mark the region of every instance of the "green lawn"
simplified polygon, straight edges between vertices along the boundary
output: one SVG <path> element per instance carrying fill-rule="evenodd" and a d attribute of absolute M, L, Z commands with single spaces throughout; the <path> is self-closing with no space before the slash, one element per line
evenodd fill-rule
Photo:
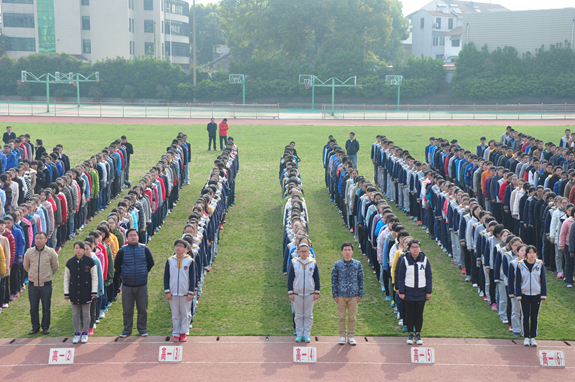
<path fill-rule="evenodd" d="M 220 242 L 219 253 L 211 272 L 207 276 L 192 335 L 292 335 L 292 322 L 285 277 L 281 271 L 281 241 L 282 237 L 280 188 L 278 178 L 279 159 L 285 145 L 294 139 L 301 161 L 300 167 L 310 218 L 310 235 L 318 262 L 322 284 L 322 294 L 315 307 L 312 335 L 337 335 L 336 307 L 331 296 L 330 273 L 334 262 L 340 258 L 339 247 L 343 241 L 354 239 L 345 227 L 324 186 L 321 154 L 328 135 L 333 134 L 343 144 L 352 129 L 362 146 L 358 160 L 360 173 L 371 177 L 370 147 L 377 134 L 384 134 L 420 159 L 430 135 L 458 140 L 464 148 L 475 148 L 481 135 L 498 139 L 504 128 L 488 127 L 383 127 L 232 126 L 230 132 L 239 146 L 241 167 L 237 180 L 237 205 L 230 211 Z M 164 262 L 171 253 L 173 241 L 179 235 L 194 202 L 207 178 L 215 154 L 205 150 L 205 126 L 164 126 L 48 125 L 13 125 L 16 132 L 29 132 L 33 138 L 40 136 L 47 142 L 47 147 L 62 142 L 74 164 L 121 134 L 126 134 L 135 147 L 132 180 L 154 164 L 178 131 L 184 131 L 192 138 L 193 154 L 190 186 L 185 186 L 181 193 L 181 199 L 162 229 L 149 244 L 157 264 L 150 276 L 149 332 L 153 335 L 169 335 L 171 328 L 169 307 L 163 293 L 162 282 Z M 430 258 L 434 275 L 434 293 L 425 310 L 424 336 L 510 338 L 510 333 L 460 274 L 457 268 L 419 228 L 398 212 L 412 235 L 424 241 L 423 250 Z M 575 340 L 575 328 L 568 323 L 575 312 L 575 295 L 573 290 L 567 290 L 562 282 L 550 277 L 548 299 L 541 307 L 540 338 Z M 357 335 L 402 335 L 392 311 L 385 302 L 376 279 L 363 261 L 366 278 L 365 296 L 359 306 Z M 13 303 L 0 316 L 0 337 L 25 336 L 29 328 L 28 304 L 26 295 Z M 52 335 L 68 335 L 72 332 L 70 307 L 62 298 L 62 270 L 55 279 L 53 302 Z M 115 303 L 96 331 L 96 335 L 116 336 L 122 329 L 121 306 Z M 544 140 L 558 141 L 563 134 L 564 127 L 526 127 L 518 129 Z M 67 245 L 60 255 L 61 265 L 73 254 Z M 82 146 L 75 144 L 77 138 L 83 139 Z M 361 254 L 357 251 L 354 258 L 361 259 Z"/>

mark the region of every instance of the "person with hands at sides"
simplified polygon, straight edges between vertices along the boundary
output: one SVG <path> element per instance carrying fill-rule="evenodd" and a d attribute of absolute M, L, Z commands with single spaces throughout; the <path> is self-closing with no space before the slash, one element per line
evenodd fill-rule
<path fill-rule="evenodd" d="M 331 273 L 332 289 L 332 295 L 338 307 L 338 323 L 340 339 L 338 344 L 345 345 L 346 341 L 346 318 L 348 318 L 347 329 L 347 342 L 354 347 L 357 344 L 354 338 L 356 323 L 357 306 L 363 296 L 364 288 L 364 275 L 362 266 L 360 261 L 352 259 L 354 248 L 352 243 L 348 242 L 344 242 L 341 247 L 341 251 L 343 258 L 335 263 Z"/>
<path fill-rule="evenodd" d="M 423 314 L 426 301 L 432 297 L 432 273 L 429 260 L 421 250 L 421 243 L 417 240 L 412 240 L 407 246 L 408 252 L 399 265 L 398 278 L 398 295 L 404 301 L 405 309 L 405 317 L 404 322 L 408 329 L 408 335 L 407 344 L 411 346 L 414 342 L 418 345 L 422 345 L 421 332 L 423 321 Z"/>
<path fill-rule="evenodd" d="M 306 241 L 302 241 L 297 248 L 297 252 L 298 256 L 292 259 L 288 272 L 288 283 L 287 285 L 289 298 L 292 303 L 295 315 L 296 337 L 295 342 L 301 342 L 303 340 L 307 343 L 311 342 L 310 336 L 311 328 L 313 324 L 313 312 L 314 302 L 319 298 L 320 288 L 320 281 L 318 267 L 315 258 L 309 257 L 310 251 L 309 246 Z"/>
<path fill-rule="evenodd" d="M 166 297 L 169 301 L 172 315 L 173 330 L 172 333 L 174 342 L 186 342 L 189 331 L 190 322 L 192 318 L 191 305 L 193 299 L 197 292 L 197 288 L 196 275 L 197 271 L 195 261 L 188 253 L 190 250 L 190 244 L 186 241 L 182 239 L 177 239 L 174 244 L 175 250 L 175 254 L 167 259 L 164 274 L 164 290 Z"/>
<path fill-rule="evenodd" d="M 91 247 L 81 240 L 74 243 L 74 251 L 75 255 L 67 261 L 65 269 L 64 280 L 64 297 L 66 301 L 70 301 L 72 305 L 72 318 L 75 334 L 74 332 L 73 344 L 88 342 L 88 333 L 91 323 L 90 308 L 92 300 L 97 297 L 98 289 L 98 276 L 97 267 L 95 262 L 90 255 Z"/>
<path fill-rule="evenodd" d="M 32 335 L 38 333 L 42 327 L 44 335 L 49 335 L 51 306 L 52 284 L 52 278 L 59 268 L 58 257 L 56 251 L 46 245 L 48 235 L 44 232 L 37 232 L 35 236 L 35 245 L 27 250 L 24 256 L 24 268 L 28 275 L 29 283 L 28 288 L 28 292 L 30 304 L 30 313 L 32 325 L 32 330 L 27 334 Z M 40 324 L 39 315 L 39 308 L 40 300 L 42 303 L 42 321 Z"/>
<path fill-rule="evenodd" d="M 537 343 L 535 339 L 538 331 L 538 316 L 541 302 L 546 300 L 547 291 L 544 262 L 538 258 L 536 247 L 529 245 L 526 250 L 527 254 L 526 259 L 518 261 L 515 272 L 515 290 L 517 297 L 521 304 L 523 315 L 523 322 L 524 346 L 529 346 L 536 347 Z"/>

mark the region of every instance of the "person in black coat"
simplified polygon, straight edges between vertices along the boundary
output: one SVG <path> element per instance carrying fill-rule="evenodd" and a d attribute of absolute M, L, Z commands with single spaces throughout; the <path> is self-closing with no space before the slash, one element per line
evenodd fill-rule
<path fill-rule="evenodd" d="M 213 146 L 215 151 L 216 149 L 216 140 L 217 126 L 219 126 L 215 123 L 214 118 L 211 118 L 210 122 L 207 126 L 207 129 L 209 136 L 208 151 L 212 150 L 211 149 L 211 144 L 213 140 Z"/>
<path fill-rule="evenodd" d="M 12 130 L 11 126 L 7 126 L 6 129 L 7 130 L 3 135 L 3 141 L 6 145 L 10 140 L 14 140 L 16 139 L 16 135 Z"/>
<path fill-rule="evenodd" d="M 395 266 L 399 266 L 398 279 L 398 296 L 405 302 L 405 318 L 404 322 L 408 329 L 409 334 L 407 344 L 413 344 L 414 340 L 418 346 L 423 344 L 420 335 L 423 322 L 423 314 L 425 302 L 431 298 L 432 294 L 432 276 L 431 267 L 428 259 L 421 250 L 420 242 L 416 240 L 412 240 L 408 245 L 407 249 L 409 253 L 406 255 L 401 263 Z M 419 274 L 423 271 L 424 275 Z"/>
<path fill-rule="evenodd" d="M 43 146 L 43 142 L 42 139 L 36 139 L 36 145 L 35 160 L 40 160 L 42 157 L 45 152 L 46 154 L 46 150 Z"/>
<path fill-rule="evenodd" d="M 72 303 L 72 315 L 75 334 L 73 343 L 81 342 L 85 344 L 88 340 L 88 332 L 90 325 L 90 306 L 92 299 L 96 298 L 98 290 L 98 275 L 96 263 L 86 252 L 87 248 L 86 244 L 82 241 L 76 241 L 74 245 L 75 256 L 69 259 L 66 264 L 64 279 L 64 298 Z"/>

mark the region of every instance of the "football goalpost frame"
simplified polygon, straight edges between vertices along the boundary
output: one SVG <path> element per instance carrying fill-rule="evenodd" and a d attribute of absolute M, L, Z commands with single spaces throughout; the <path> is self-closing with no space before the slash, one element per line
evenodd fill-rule
<path fill-rule="evenodd" d="M 304 85 L 307 89 L 312 88 L 312 111 L 315 107 L 315 87 L 331 87 L 332 93 L 332 106 L 331 115 L 334 116 L 335 102 L 334 104 L 335 96 L 335 87 L 357 87 L 361 89 L 362 85 L 357 85 L 357 76 L 353 76 L 343 81 L 335 77 L 331 77 L 324 81 L 320 80 L 317 76 L 313 75 L 305 74 L 299 74 L 299 84 Z"/>

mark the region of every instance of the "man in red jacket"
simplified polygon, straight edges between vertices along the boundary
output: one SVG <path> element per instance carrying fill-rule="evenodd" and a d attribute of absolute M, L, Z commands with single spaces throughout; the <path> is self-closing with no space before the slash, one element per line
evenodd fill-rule
<path fill-rule="evenodd" d="M 226 145 L 227 141 L 227 133 L 229 129 L 228 123 L 226 118 L 225 117 L 221 123 L 220 121 L 219 128 L 220 148 L 221 151 L 223 151 L 223 147 Z"/>

